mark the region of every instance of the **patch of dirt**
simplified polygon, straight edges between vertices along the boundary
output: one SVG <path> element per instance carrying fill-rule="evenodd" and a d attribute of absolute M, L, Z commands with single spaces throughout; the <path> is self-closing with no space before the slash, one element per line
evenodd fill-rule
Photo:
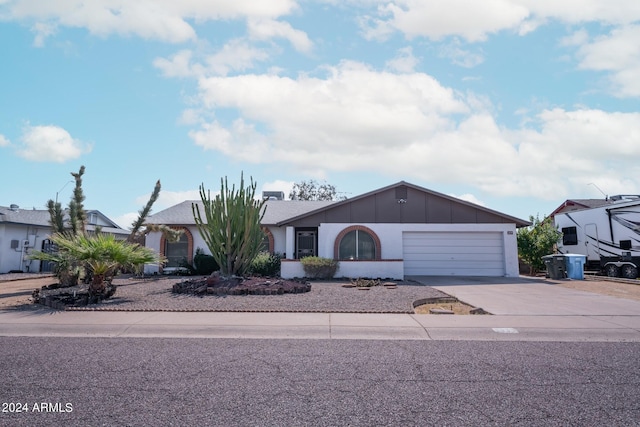
<path fill-rule="evenodd" d="M 455 302 L 439 303 L 435 303 L 423 304 L 415 307 L 415 314 L 433 314 L 429 311 L 432 309 L 441 309 L 446 310 L 453 311 L 453 314 L 460 315 L 471 315 L 470 310 L 474 309 L 474 307 L 468 305 L 457 301 Z"/>
<path fill-rule="evenodd" d="M 636 284 L 604 280 L 586 279 L 588 280 L 553 280 L 552 282 L 557 286 L 605 295 L 640 301 L 640 281 Z"/>
<path fill-rule="evenodd" d="M 34 290 L 41 289 L 42 286 L 46 286 L 57 283 L 57 279 L 54 277 L 46 277 L 44 278 L 7 281 L 0 282 L 0 309 L 13 309 L 30 305 L 32 305 L 33 301 L 32 295 Z"/>
<path fill-rule="evenodd" d="M 426 314 L 445 315 L 449 314 L 464 315 L 473 315 L 490 314 L 482 309 L 471 306 L 460 301 L 453 297 L 438 298 L 432 298 L 420 300 L 414 303 L 414 312 L 417 314 Z"/>

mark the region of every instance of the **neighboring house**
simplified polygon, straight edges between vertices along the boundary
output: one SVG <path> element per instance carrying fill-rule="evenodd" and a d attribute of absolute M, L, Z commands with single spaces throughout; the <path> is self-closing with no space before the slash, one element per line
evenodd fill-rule
<path fill-rule="evenodd" d="M 51 250 L 51 244 L 49 237 L 51 233 L 50 217 L 49 210 L 21 209 L 16 204 L 9 207 L 0 206 L 0 273 L 17 272 L 32 272 L 51 271 L 51 264 L 28 259 L 29 253 L 34 250 Z M 97 210 L 89 210 L 87 214 L 87 232 L 94 232 L 97 226 L 105 233 L 113 234 L 120 238 L 125 239 L 130 234 Z"/>
<path fill-rule="evenodd" d="M 262 224 L 265 229 L 270 251 L 284 254 L 281 271 L 282 278 L 303 277 L 304 273 L 299 258 L 311 255 L 341 260 L 336 277 L 360 277 L 401 279 L 411 275 L 518 276 L 516 227 L 529 226 L 529 222 L 471 203 L 404 182 L 400 182 L 347 200 L 333 202 L 268 200 Z M 168 242 L 158 231 L 147 235 L 146 245 L 169 258 L 168 268 L 176 267 L 181 259 L 192 260 L 197 247 L 209 252 L 194 223 L 192 205 L 201 201 L 186 201 L 151 216 L 147 222 L 185 230 L 180 242 Z M 146 273 L 160 272 L 159 266 L 146 266 Z"/>

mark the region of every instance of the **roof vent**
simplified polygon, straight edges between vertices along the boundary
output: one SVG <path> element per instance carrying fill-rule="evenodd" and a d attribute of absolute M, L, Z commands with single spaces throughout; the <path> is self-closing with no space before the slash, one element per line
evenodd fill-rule
<path fill-rule="evenodd" d="M 262 195 L 262 199 L 265 200 L 284 200 L 284 192 L 280 191 L 263 191 Z"/>
<path fill-rule="evenodd" d="M 11 204 L 10 206 L 10 210 L 13 211 L 18 211 L 19 207 L 19 205 L 15 204 Z"/>

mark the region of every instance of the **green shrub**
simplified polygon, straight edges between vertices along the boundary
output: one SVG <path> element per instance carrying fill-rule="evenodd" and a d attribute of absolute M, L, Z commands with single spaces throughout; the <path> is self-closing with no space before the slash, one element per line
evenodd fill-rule
<path fill-rule="evenodd" d="M 213 256 L 204 253 L 203 248 L 197 248 L 192 264 L 184 257 L 178 264 L 179 269 L 175 270 L 178 274 L 203 275 L 209 275 L 215 271 L 219 270 L 219 267 Z"/>
<path fill-rule="evenodd" d="M 281 258 L 282 258 L 280 254 L 272 254 L 268 252 L 261 252 L 254 258 L 251 264 L 250 269 L 250 273 L 256 275 L 268 277 L 272 277 L 279 276 L 280 272 L 281 262 Z"/>
<path fill-rule="evenodd" d="M 209 275 L 215 271 L 219 270 L 219 266 L 212 255 L 205 254 L 202 250 L 203 249 L 197 248 L 193 263 L 196 276 L 197 275 Z"/>
<path fill-rule="evenodd" d="M 306 277 L 320 279 L 330 279 L 334 277 L 338 267 L 338 261 L 333 259 L 314 256 L 310 256 L 301 259 L 300 261 L 303 267 Z"/>

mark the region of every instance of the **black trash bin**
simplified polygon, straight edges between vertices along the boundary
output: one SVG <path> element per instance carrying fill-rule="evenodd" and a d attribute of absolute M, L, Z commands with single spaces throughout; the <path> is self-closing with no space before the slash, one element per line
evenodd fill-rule
<path fill-rule="evenodd" d="M 556 254 L 554 255 L 548 255 L 541 258 L 543 259 L 547 270 L 547 278 L 558 280 L 567 278 L 566 269 L 566 260 L 564 255 L 560 254 Z"/>

